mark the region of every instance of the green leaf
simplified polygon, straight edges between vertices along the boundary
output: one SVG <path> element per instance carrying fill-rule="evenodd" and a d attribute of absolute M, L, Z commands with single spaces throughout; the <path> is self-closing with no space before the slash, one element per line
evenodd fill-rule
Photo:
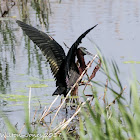
<path fill-rule="evenodd" d="M 127 64 L 140 64 L 140 61 L 125 61 L 122 63 Z"/>

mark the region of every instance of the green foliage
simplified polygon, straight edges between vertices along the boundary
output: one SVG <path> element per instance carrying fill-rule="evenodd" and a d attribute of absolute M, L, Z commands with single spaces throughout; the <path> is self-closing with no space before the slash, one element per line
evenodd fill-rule
<path fill-rule="evenodd" d="M 0 94 L 0 99 L 7 101 L 27 101 L 28 100 L 28 96 L 23 95 L 9 94 Z"/>
<path fill-rule="evenodd" d="M 127 64 L 140 64 L 140 61 L 125 61 L 122 63 Z"/>
<path fill-rule="evenodd" d="M 54 79 L 41 79 L 34 77 L 30 77 L 29 79 L 33 81 L 41 81 L 39 82 L 44 81 L 54 81 Z"/>
<path fill-rule="evenodd" d="M 48 87 L 47 85 L 43 84 L 34 84 L 30 85 L 27 85 L 27 87 L 35 88 L 39 88 Z"/>
<path fill-rule="evenodd" d="M 106 83 L 104 81 L 101 83 L 94 81 L 92 81 L 95 86 L 93 95 L 94 97 L 94 106 L 87 102 L 86 107 L 82 109 L 81 114 L 78 119 L 78 124 L 79 122 L 78 128 L 79 130 L 77 136 L 74 131 L 72 134 L 68 131 L 62 131 L 61 136 L 53 137 L 51 139 L 62 139 L 66 140 L 71 139 L 77 139 L 78 134 L 78 139 L 83 140 L 95 139 L 96 140 L 125 140 L 132 139 L 136 140 L 140 139 L 140 132 L 139 134 L 140 126 L 140 120 L 139 122 L 140 114 L 140 103 L 138 91 L 138 86 L 140 86 L 140 82 L 137 80 L 135 74 L 127 89 L 131 88 L 127 92 L 128 95 L 130 95 L 130 104 L 127 103 L 127 99 L 123 96 L 124 86 L 120 80 L 119 73 L 120 75 L 120 71 L 115 61 L 112 61 L 109 65 L 104 56 L 102 56 L 100 51 L 97 49 L 98 54 L 102 64 L 101 72 L 105 75 L 109 82 L 107 86 L 108 93 L 114 96 L 114 100 L 109 104 L 106 102 L 109 101 L 106 96 L 105 101 L 104 106 L 100 104 L 102 101 L 98 99 L 98 93 L 95 89 L 97 89 L 97 85 L 103 88 L 105 88 Z M 20 101 L 24 102 L 25 112 L 25 133 L 33 135 L 30 137 L 17 137 L 13 139 L 31 139 L 35 140 L 42 139 L 46 140 L 49 137 L 35 137 L 39 134 L 42 135 L 46 133 L 47 129 L 40 132 L 39 130 L 41 126 L 40 126 L 39 122 L 34 130 L 31 124 L 30 119 L 29 111 L 27 102 L 28 98 L 27 96 L 21 95 L 4 94 L 0 94 L 0 99 L 7 101 L 15 101 L 13 102 Z M 5 117 L 4 113 L 0 111 L 0 115 L 3 116 L 7 129 L 8 133 L 13 133 L 19 135 L 20 133 L 12 124 L 7 117 Z M 42 11 L 44 11 L 43 7 L 39 6 L 40 5 L 44 4 L 42 0 L 40 1 L 32 2 L 33 9 L 37 5 L 38 5 L 37 11 L 41 11 L 40 8 L 43 8 Z M 38 88 L 49 87 L 44 84 L 33 84 L 31 85 L 27 85 L 27 87 L 34 88 Z M 49 81 L 54 81 L 51 79 L 43 80 L 34 77 L 30 77 L 29 80 L 34 81 L 40 82 Z M 27 93 L 25 89 L 19 89 L 15 92 Z M 134 63 L 139 64 L 139 61 L 126 61 L 123 63 Z M 39 16 L 44 16 L 43 12 L 42 14 L 38 13 Z M 15 82 L 27 82 L 25 81 L 21 81 L 19 80 Z M 73 99 L 79 99 L 76 95 Z M 19 74 L 20 76 L 24 76 L 26 74 Z M 113 87 L 114 83 L 117 88 Z M 0 63 L 1 70 L 3 68 Z M 114 73 L 112 78 L 111 73 Z M 29 59 L 29 66 L 31 63 Z M 42 73 L 40 67 L 40 74 Z M 26 10 L 26 4 L 24 7 Z M 45 11 L 49 11 L 46 8 Z M 113 70 L 110 72 L 110 68 Z M 38 65 L 40 66 L 39 60 Z M 8 75 L 4 77 L 9 77 Z M 1 82 L 1 87 L 3 84 Z M 39 18 L 42 19 L 42 17 Z M 85 99 L 86 101 L 86 96 Z"/>
<path fill-rule="evenodd" d="M 110 105 L 106 104 L 103 107 L 100 102 L 97 95 L 99 93 L 96 91 L 94 91 L 94 105 L 92 106 L 87 102 L 86 106 L 87 107 L 82 109 L 81 114 L 79 118 L 79 126 L 78 139 L 83 140 L 93 139 L 98 140 L 104 139 L 105 140 L 122 140 L 133 139 L 138 140 L 140 137 L 140 132 L 139 134 L 140 126 L 140 120 L 139 122 L 140 114 L 140 108 L 139 104 L 140 104 L 138 92 L 138 88 L 139 84 L 136 78 L 136 75 L 130 83 L 130 89 L 129 93 L 131 98 L 131 104 L 127 105 L 127 101 L 123 96 L 122 98 L 123 92 L 123 86 L 120 80 L 119 75 L 119 69 L 114 61 L 112 61 L 112 67 L 115 79 L 115 83 L 119 88 L 119 92 L 115 91 L 110 87 L 107 88 L 112 92 L 112 96 L 114 93 L 114 102 L 110 103 Z M 25 104 L 25 125 L 27 133 L 32 134 L 32 137 L 31 137 L 25 139 L 42 139 L 38 137 L 33 137 L 38 134 L 38 130 L 39 124 L 33 131 L 29 120 L 29 112 L 27 104 Z M 77 138 L 71 134 L 67 131 L 62 131 L 61 137 L 59 136 L 51 138 L 54 139 L 63 139 L 65 140 L 69 139 L 73 139 Z M 5 122 L 7 126 L 9 132 L 12 133 L 19 134 L 15 128 L 5 116 L 4 118 Z M 38 87 L 38 85 L 30 85 L 33 87 Z M 48 137 L 43 137 L 44 140 L 48 139 Z M 17 137 L 17 139 L 22 139 L 21 137 Z M 44 131 L 43 130 L 42 135 L 46 132 Z M 19 98 L 21 97 L 24 95 L 20 95 Z M 109 73 L 108 70 L 105 72 Z M 111 77 L 110 82 L 112 82 Z M 2 94 L 1 97 L 2 99 Z"/>

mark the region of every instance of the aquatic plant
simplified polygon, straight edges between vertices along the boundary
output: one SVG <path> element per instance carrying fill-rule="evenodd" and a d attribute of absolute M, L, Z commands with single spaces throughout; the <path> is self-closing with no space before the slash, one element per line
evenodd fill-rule
<path fill-rule="evenodd" d="M 105 58 L 99 55 L 102 62 L 102 72 L 106 73 L 107 78 L 107 82 L 98 83 L 91 80 L 94 86 L 91 87 L 93 92 L 92 100 L 84 96 L 85 102 L 78 105 L 76 110 L 74 114 L 70 118 L 65 121 L 60 123 L 54 128 L 50 127 L 48 130 L 48 127 L 44 125 L 45 129 L 40 133 L 39 130 L 42 127 L 39 122 L 39 117 L 36 121 L 36 125 L 34 129 L 32 128 L 33 122 L 31 123 L 29 115 L 30 113 L 29 108 L 25 102 L 25 120 L 24 133 L 25 129 L 28 137 L 20 138 L 21 132 L 18 132 L 8 119 L 5 116 L 4 119 L 9 133 L 17 134 L 17 139 L 55 139 L 84 139 L 82 140 L 89 139 L 114 139 L 118 140 L 123 139 L 139 139 L 139 135 L 140 121 L 139 123 L 140 113 L 138 89 L 139 84 L 138 83 L 135 75 L 133 72 L 133 78 L 130 82 L 130 86 L 123 86 L 120 80 L 119 75 L 119 69 L 115 61 L 112 61 L 112 68 L 114 75 L 114 79 L 110 77 L 109 71 L 107 71 L 108 67 L 108 63 L 106 62 Z M 98 86 L 103 87 L 104 91 L 102 98 L 98 96 Z M 114 90 L 113 87 L 110 87 L 112 81 L 114 83 L 119 87 L 117 91 Z M 128 104 L 128 99 L 125 98 L 124 93 L 127 87 L 127 93 L 130 97 L 130 101 Z M 110 102 L 108 99 L 109 96 L 107 94 L 113 95 L 114 99 Z M 76 121 L 72 121 L 75 117 Z M 44 121 L 41 121 L 43 126 Z M 29 136 L 28 134 L 33 134 Z M 46 117 L 48 117 L 49 113 L 48 114 Z"/>

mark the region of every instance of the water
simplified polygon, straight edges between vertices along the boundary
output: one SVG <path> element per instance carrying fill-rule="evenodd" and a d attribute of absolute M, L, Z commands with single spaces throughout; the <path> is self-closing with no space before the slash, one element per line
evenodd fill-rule
<path fill-rule="evenodd" d="M 38 114 L 41 114 L 45 105 L 48 106 L 53 100 L 55 97 L 51 96 L 56 87 L 49 66 L 41 52 L 29 39 L 22 31 L 15 21 L 17 19 L 25 21 L 35 27 L 49 34 L 63 47 L 66 52 L 68 51 L 64 44 L 65 42 L 70 47 L 79 36 L 85 31 L 96 24 L 100 24 L 84 38 L 81 45 L 85 47 L 94 54 L 96 54 L 94 43 L 96 43 L 108 60 L 114 59 L 117 63 L 120 69 L 120 78 L 123 82 L 123 86 L 128 85 L 131 74 L 132 65 L 123 63 L 126 61 L 140 61 L 139 51 L 140 52 L 139 42 L 140 32 L 140 0 L 112 0 L 104 1 L 100 0 L 96 1 L 90 0 L 74 0 L 68 1 L 64 0 L 60 3 L 56 0 L 50 0 L 50 3 L 46 2 L 40 6 L 35 2 L 28 2 L 26 12 L 22 12 L 26 7 L 22 6 L 22 3 L 15 5 L 9 12 L 8 16 L 4 18 L 0 18 L 0 90 L 1 96 L 0 109 L 3 110 L 14 125 L 18 123 L 18 129 L 20 129 L 24 122 L 24 114 L 23 99 L 22 101 L 19 95 L 28 96 L 29 90 L 28 85 L 35 84 L 45 84 L 49 86 L 45 88 L 32 88 L 31 92 L 32 94 L 31 118 L 32 118 L 37 107 L 38 109 Z M 101 81 L 105 83 L 106 78 L 99 71 L 94 80 L 97 81 Z M 140 75 L 138 71 L 140 67 L 139 63 L 134 65 L 139 82 Z M 60 103 L 60 99 L 54 106 L 55 109 Z M 62 109 L 62 116 L 66 116 Z M 88 56 L 86 60 L 91 60 Z M 92 91 L 87 90 L 89 94 Z M 47 121 L 49 124 L 49 118 Z M 1 129 L 3 126 L 1 123 Z"/>

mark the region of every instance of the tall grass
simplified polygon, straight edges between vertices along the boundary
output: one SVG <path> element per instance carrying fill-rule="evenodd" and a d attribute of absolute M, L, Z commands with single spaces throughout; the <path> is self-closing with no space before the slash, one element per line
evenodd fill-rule
<path fill-rule="evenodd" d="M 39 122 L 38 125 L 33 129 L 29 120 L 29 112 L 27 104 L 25 106 L 25 130 L 26 134 L 32 134 L 32 136 L 26 135 L 26 137 L 20 137 L 20 136 L 13 139 L 34 139 L 32 140 L 39 139 L 63 139 L 67 140 L 68 139 L 93 140 L 128 140 L 136 140 L 140 139 L 140 132 L 139 134 L 140 126 L 140 120 L 139 122 L 140 114 L 140 108 L 139 104 L 140 104 L 138 92 L 138 84 L 137 79 L 134 72 L 133 73 L 133 78 L 130 82 L 130 85 L 127 85 L 127 94 L 131 95 L 129 96 L 131 101 L 128 105 L 128 103 L 127 99 L 123 95 L 126 88 L 122 83 L 120 80 L 119 75 L 120 71 L 115 61 L 112 61 L 110 66 L 112 67 L 113 78 L 111 78 L 109 69 L 108 64 L 104 57 L 100 55 L 100 53 L 99 53 L 102 63 L 102 67 L 101 71 L 107 76 L 108 82 L 96 83 L 94 81 L 90 81 L 94 84 L 93 94 L 94 98 L 92 105 L 90 102 L 86 101 L 86 97 L 83 98 L 85 98 L 86 104 L 84 108 L 83 107 L 80 114 L 78 114 L 77 123 L 72 124 L 68 126 L 62 132 L 60 129 L 60 133 L 54 137 L 51 137 L 55 135 L 48 135 L 53 133 L 52 129 L 48 131 L 47 126 L 45 131 L 44 129 L 40 135 L 39 132 L 40 126 Z M 98 90 L 97 92 L 98 87 L 97 85 L 104 87 L 104 91 L 106 92 L 110 91 L 114 98 L 111 102 L 108 98 L 104 92 L 104 97 L 99 99 L 98 94 Z M 21 134 L 16 129 L 6 117 L 4 117 L 4 120 L 8 129 L 7 128 L 8 133 Z M 114 83 L 118 86 L 117 91 L 111 86 L 110 88 L 109 85 L 114 85 L 110 83 L 112 82 Z M 103 98 L 104 98 L 104 105 L 101 104 Z M 75 130 L 74 128 L 72 132 L 72 129 L 75 125 Z M 47 135 L 43 135 L 47 133 L 49 134 Z"/>
<path fill-rule="evenodd" d="M 134 71 L 133 73 L 133 78 L 127 86 L 127 94 L 130 98 L 130 102 L 128 104 L 128 99 L 125 98 L 124 93 L 126 86 L 121 83 L 123 83 L 120 79 L 119 75 L 121 71 L 114 60 L 108 63 L 97 49 L 99 55 L 102 62 L 102 66 L 101 71 L 106 77 L 107 81 L 103 81 L 99 83 L 94 81 L 95 80 L 91 81 L 95 88 L 92 87 L 93 94 L 94 98 L 92 104 L 87 101 L 86 96 L 85 99 L 86 105 L 82 108 L 81 113 L 77 115 L 76 119 L 76 123 L 71 122 L 71 124 L 69 125 L 57 135 L 54 135 L 52 130 L 48 130 L 48 128 L 42 130 L 42 126 L 37 121 L 37 124 L 34 128 L 30 121 L 30 114 L 27 102 L 24 103 L 25 109 L 25 123 L 23 127 L 24 131 L 24 136 L 22 130 L 17 130 L 15 126 L 9 120 L 4 114 L 3 112 L 0 112 L 1 117 L 2 116 L 6 126 L 7 126 L 7 133 L 2 134 L 0 129 L 0 139 L 18 139 L 16 140 L 25 139 L 31 139 L 35 140 L 44 139 L 63 139 L 68 140 L 66 139 L 95 140 L 140 140 L 140 120 L 139 122 L 140 114 L 140 108 L 139 104 L 140 104 L 138 91 L 138 87 L 140 85 L 137 81 L 137 78 Z M 22 18 L 25 19 L 29 18 L 28 1 L 35 10 L 41 24 L 43 22 L 47 29 L 48 28 L 49 22 L 49 14 L 51 14 L 51 8 L 49 0 L 25 0 L 27 1 L 16 0 L 17 4 L 19 8 L 19 12 Z M 11 26 L 7 26 L 9 21 L 5 21 L 4 24 L 0 25 L 1 32 L 3 28 L 9 33 L 9 36 L 15 39 Z M 6 60 L 4 60 L 6 63 L 6 73 L 3 78 L 0 72 L 0 80 L 1 78 L 0 85 L 1 85 L 0 89 L 4 92 L 3 85 L 9 85 L 3 81 L 4 77 L 9 77 L 7 73 L 8 73 L 9 67 Z M 100 85 L 104 90 L 104 96 L 99 99 L 98 92 L 98 88 Z M 8 44 L 7 40 L 9 40 L 8 36 L 3 32 L 2 32 L 3 38 L 5 38 L 4 42 Z M 108 91 L 114 99 L 110 101 L 109 96 L 107 96 Z M 2 63 L 0 63 L 0 68 L 2 72 L 3 70 Z M 10 39 L 11 43 L 10 44 L 14 45 L 13 39 Z M 13 53 L 13 64 L 15 60 Z M 102 105 L 102 98 L 104 103 Z M 57 0 L 60 2 L 62 0 Z M 13 46 L 12 49 L 13 51 L 14 47 Z M 11 51 L 9 52 L 15 52 Z M 113 73 L 113 75 L 110 74 Z"/>

